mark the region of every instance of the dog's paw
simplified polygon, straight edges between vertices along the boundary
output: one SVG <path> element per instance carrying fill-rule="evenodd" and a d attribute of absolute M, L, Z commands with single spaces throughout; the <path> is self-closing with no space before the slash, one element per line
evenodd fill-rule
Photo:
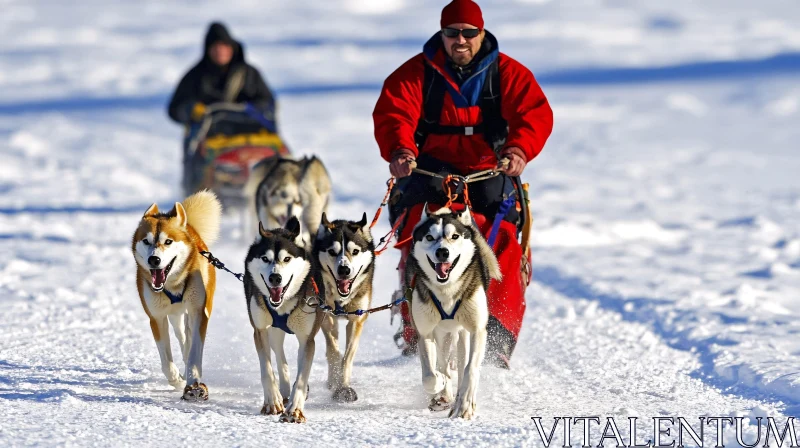
<path fill-rule="evenodd" d="M 334 400 L 341 403 L 347 403 L 357 401 L 358 397 L 356 392 L 353 388 L 349 387 L 341 387 L 334 392 L 333 397 Z"/>
<path fill-rule="evenodd" d="M 448 400 L 443 396 L 439 396 L 431 398 L 428 408 L 431 412 L 437 412 L 446 410 L 451 408 L 452 402 Z"/>
<path fill-rule="evenodd" d="M 284 411 L 280 418 L 280 422 L 287 423 L 306 423 L 306 419 L 301 409 L 296 409 L 292 412 Z"/>
<path fill-rule="evenodd" d="M 457 397 L 454 405 L 451 409 L 449 416 L 451 418 L 462 418 L 468 420 L 472 419 L 476 413 L 476 407 L 477 403 L 472 399 L 462 399 L 460 395 L 459 397 Z"/>
<path fill-rule="evenodd" d="M 285 405 L 287 400 L 284 399 L 284 404 L 279 403 L 272 405 L 264 404 L 261 409 L 260 414 L 263 415 L 278 415 L 282 414 L 285 410 Z"/>
<path fill-rule="evenodd" d="M 335 390 L 341 385 L 342 379 L 340 372 L 329 367 L 328 377 L 327 378 L 326 386 L 328 390 Z"/>
<path fill-rule="evenodd" d="M 438 394 L 443 391 L 446 386 L 446 382 L 450 379 L 446 378 L 442 373 L 438 372 L 433 372 L 433 375 L 428 375 L 423 378 L 423 387 L 426 393 L 433 395 Z"/>
<path fill-rule="evenodd" d="M 176 389 L 181 390 L 185 385 L 185 380 L 177 367 L 174 363 L 170 363 L 168 369 L 164 370 L 163 371 L 169 384 Z"/>
<path fill-rule="evenodd" d="M 208 400 L 209 396 L 209 392 L 207 386 L 203 383 L 199 383 L 196 381 L 191 385 L 186 385 L 182 397 L 183 400 L 192 401 L 204 401 Z"/>
<path fill-rule="evenodd" d="M 178 375 L 178 377 L 173 379 L 168 379 L 169 383 L 169 385 L 175 389 L 176 390 L 182 390 L 186 386 L 186 382 L 184 378 L 182 376 Z"/>
<path fill-rule="evenodd" d="M 281 396 L 276 387 L 271 394 L 271 396 L 266 396 L 264 404 L 262 407 L 261 412 L 262 415 L 279 415 L 283 413 L 286 409 L 287 399 Z"/>

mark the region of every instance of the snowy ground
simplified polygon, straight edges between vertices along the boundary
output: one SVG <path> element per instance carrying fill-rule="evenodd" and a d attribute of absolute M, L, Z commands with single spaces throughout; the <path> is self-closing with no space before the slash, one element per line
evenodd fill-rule
<path fill-rule="evenodd" d="M 556 129 L 548 145 L 524 176 L 533 185 L 535 282 L 528 292 L 528 313 L 511 372 L 484 367 L 478 420 L 458 423 L 425 411 L 417 359 L 401 359 L 392 345 L 388 314 L 370 317 L 353 374 L 360 401 L 346 406 L 331 401 L 323 383 L 327 368 L 320 348 L 313 365 L 307 426 L 286 426 L 257 414 L 262 399 L 257 360 L 239 283 L 222 275 L 209 331 L 204 371 L 213 399 L 201 406 L 182 404 L 163 378 L 146 319 L 136 294 L 129 238 L 140 215 L 152 201 L 167 204 L 178 199 L 180 130 L 166 121 L 162 106 L 173 83 L 196 57 L 207 20 L 223 16 L 248 43 L 248 54 L 282 94 L 280 119 L 287 139 L 297 154 L 318 154 L 330 168 L 335 186 L 334 217 L 356 217 L 378 205 L 387 173 L 373 140 L 370 113 L 382 78 L 413 53 L 436 27 L 439 4 L 395 0 L 300 3 L 238 1 L 198 6 L 177 2 L 85 2 L 67 8 L 47 1 L 0 1 L 0 157 L 0 293 L 4 306 L 0 327 L 0 445 L 119 445 L 163 444 L 217 446 L 300 445 L 531 445 L 540 442 L 530 417 L 579 416 L 685 416 L 797 416 L 800 412 L 800 310 L 800 185 L 799 181 L 800 37 L 796 25 L 800 8 L 783 2 L 675 2 L 659 7 L 624 1 L 546 2 L 481 2 L 503 49 L 535 70 L 555 109 Z M 238 271 L 245 251 L 232 216 L 215 253 Z M 395 279 L 396 254 L 389 252 L 379 261 L 375 304 L 388 302 Z M 576 426 L 572 444 L 581 443 Z"/>

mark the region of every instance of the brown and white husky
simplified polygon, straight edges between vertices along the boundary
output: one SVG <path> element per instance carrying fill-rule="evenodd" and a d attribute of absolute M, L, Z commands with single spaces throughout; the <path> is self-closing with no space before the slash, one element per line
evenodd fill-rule
<path fill-rule="evenodd" d="M 149 318 L 151 330 L 159 352 L 162 370 L 170 385 L 178 389 L 184 386 L 182 398 L 188 400 L 208 400 L 208 389 L 202 381 L 202 367 L 203 349 L 215 291 L 215 268 L 199 254 L 216 240 L 219 234 L 222 207 L 215 195 L 209 191 L 201 191 L 178 203 L 166 213 L 160 213 L 157 204 L 150 205 L 140 221 L 132 239 L 132 251 L 137 264 L 137 287 L 143 308 Z M 179 343 L 185 366 L 185 375 L 181 375 L 173 360 L 168 331 L 168 320 L 172 325 L 174 333 Z"/>

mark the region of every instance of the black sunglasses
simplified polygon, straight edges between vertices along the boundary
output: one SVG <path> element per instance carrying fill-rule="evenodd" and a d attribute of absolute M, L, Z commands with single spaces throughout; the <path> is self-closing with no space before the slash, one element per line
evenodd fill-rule
<path fill-rule="evenodd" d="M 455 38 L 459 36 L 460 33 L 465 39 L 469 39 L 477 37 L 480 33 L 481 30 L 476 28 L 472 29 L 465 29 L 461 30 L 453 28 L 443 28 L 442 32 L 446 37 L 451 38 Z"/>

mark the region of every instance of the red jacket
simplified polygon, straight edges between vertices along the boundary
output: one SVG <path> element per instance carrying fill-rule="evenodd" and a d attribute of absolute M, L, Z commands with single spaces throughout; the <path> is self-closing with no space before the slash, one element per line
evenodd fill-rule
<path fill-rule="evenodd" d="M 419 155 L 415 145 L 414 134 L 423 109 L 423 88 L 424 64 L 428 63 L 442 75 L 450 85 L 445 96 L 439 124 L 454 126 L 475 126 L 482 122 L 481 111 L 474 92 L 482 87 L 482 81 L 476 86 L 467 81 L 459 88 L 446 66 L 446 56 L 438 32 L 425 46 L 424 51 L 406 62 L 387 78 L 373 113 L 375 136 L 383 158 L 389 162 L 394 151 L 405 148 Z M 498 52 L 496 39 L 486 31 L 486 38 L 493 46 L 493 51 L 483 59 L 499 57 L 502 114 L 509 126 L 509 133 L 505 147 L 519 147 L 525 154 L 528 162 L 539 154 L 552 130 L 553 122 L 552 111 L 545 96 L 530 70 L 506 55 Z M 438 135 L 430 134 L 421 152 L 453 165 L 463 174 L 491 168 L 497 165 L 497 157 L 481 135 Z M 454 101 L 453 92 L 458 96 Z"/>

